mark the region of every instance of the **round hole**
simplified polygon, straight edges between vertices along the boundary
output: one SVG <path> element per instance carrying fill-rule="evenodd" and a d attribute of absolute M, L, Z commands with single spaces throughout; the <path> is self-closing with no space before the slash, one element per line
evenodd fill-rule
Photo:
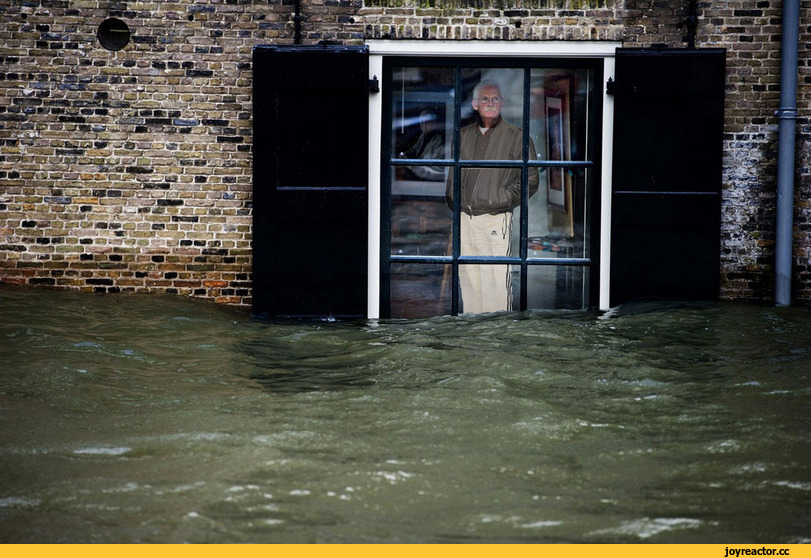
<path fill-rule="evenodd" d="M 117 51 L 122 49 L 129 43 L 130 37 L 130 30 L 126 23 L 119 19 L 115 18 L 109 18 L 100 24 L 98 30 L 97 34 L 99 41 L 104 48 L 111 51 Z"/>

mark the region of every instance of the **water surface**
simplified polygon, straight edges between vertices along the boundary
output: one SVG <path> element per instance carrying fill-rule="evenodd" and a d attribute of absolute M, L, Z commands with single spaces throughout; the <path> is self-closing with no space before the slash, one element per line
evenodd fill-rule
<path fill-rule="evenodd" d="M 0 286 L 0 542 L 266 542 L 522 542 L 807 543 L 811 532 L 811 427 L 811 312 L 807 309 L 734 305 L 644 304 L 597 312 L 546 312 L 367 323 L 270 323 L 252 319 L 247 313 L 183 298 L 151 295 L 95 295 Z"/>

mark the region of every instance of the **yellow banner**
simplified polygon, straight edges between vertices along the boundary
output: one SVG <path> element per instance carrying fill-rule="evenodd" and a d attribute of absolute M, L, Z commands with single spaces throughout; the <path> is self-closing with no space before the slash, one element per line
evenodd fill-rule
<path fill-rule="evenodd" d="M 315 557 L 368 558 L 513 558 L 732 558 L 768 557 L 811 558 L 808 545 L 736 544 L 659 545 L 655 544 L 576 544 L 524 545 L 484 544 L 466 545 L 422 544 L 316 545 L 103 545 L 5 545 L 0 548 L 4 558 L 56 557 L 63 558 L 247 558 L 306 558 Z"/>

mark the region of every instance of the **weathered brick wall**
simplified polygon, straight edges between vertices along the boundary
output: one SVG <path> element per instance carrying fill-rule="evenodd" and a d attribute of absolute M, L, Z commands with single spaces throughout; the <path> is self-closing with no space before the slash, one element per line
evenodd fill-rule
<path fill-rule="evenodd" d="M 621 40 L 623 31 L 620 16 L 620 2 L 615 0 L 503 0 L 499 2 L 450 0 L 368 0 L 362 12 L 365 37 L 371 39 L 517 40 Z"/>
<path fill-rule="evenodd" d="M 2 203 L 0 263 L 4 280 L 105 291 L 158 290 L 209 297 L 239 304 L 250 296 L 251 99 L 250 49 L 254 39 L 240 36 L 241 28 L 262 36 L 278 35 L 280 31 L 261 26 L 281 18 L 270 9 L 264 20 L 244 16 L 244 10 L 218 6 L 194 4 L 43 1 L 5 3 L 0 30 L 0 120 Z M 131 44 L 117 53 L 104 50 L 96 39 L 96 28 L 109 14 L 123 18 L 134 32 Z"/>
<path fill-rule="evenodd" d="M 255 44 L 292 43 L 294 29 L 292 0 L 225 0 L 126 2 L 91 0 L 0 0 L 0 277 L 1 281 L 103 291 L 163 291 L 208 298 L 232 304 L 251 304 L 251 51 Z M 696 46 L 723 46 L 729 48 L 723 229 L 723 293 L 726 298 L 769 299 L 772 295 L 777 119 L 782 1 L 776 0 L 701 2 Z M 543 40 L 622 40 L 627 46 L 683 45 L 687 1 L 585 0 L 302 0 L 302 39 L 305 44 L 325 40 L 357 44 L 368 38 Z M 795 294 L 811 301 L 809 198 L 811 70 L 801 55 L 795 263 Z M 110 16 L 122 18 L 134 33 L 128 47 L 114 53 L 103 49 L 96 38 L 98 25 Z M 801 53 L 811 41 L 811 6 L 802 1 Z"/>
<path fill-rule="evenodd" d="M 782 18 L 782 0 L 699 2 L 700 15 L 695 44 L 700 47 L 723 47 L 727 49 L 727 71 L 721 251 L 722 255 L 722 297 L 731 299 L 774 300 L 774 254 L 776 207 L 778 120 L 774 113 L 779 108 Z M 795 236 L 793 290 L 797 300 L 811 302 L 811 233 L 809 227 L 811 184 L 811 142 L 809 112 L 811 105 L 811 68 L 807 54 L 811 41 L 811 2 L 803 1 L 801 5 L 797 138 L 797 170 L 795 180 Z M 684 29 L 675 29 L 672 24 L 686 15 L 687 2 L 656 2 L 627 0 L 624 21 L 626 25 L 625 45 L 644 46 L 659 42 L 678 47 Z"/>
<path fill-rule="evenodd" d="M 782 0 L 752 2 L 729 2 L 712 11 L 707 29 L 707 42 L 729 48 L 726 111 L 726 152 L 724 164 L 724 203 L 722 245 L 722 290 L 728 298 L 772 299 L 774 287 L 774 254 L 776 207 L 778 120 L 775 111 L 779 108 L 782 18 Z M 811 194 L 811 168 L 808 163 L 811 146 L 809 111 L 811 107 L 811 69 L 807 55 L 811 37 L 811 2 L 803 1 L 801 13 L 798 88 L 797 148 L 795 186 L 793 289 L 796 298 L 811 303 L 811 231 L 809 227 L 809 198 Z"/>

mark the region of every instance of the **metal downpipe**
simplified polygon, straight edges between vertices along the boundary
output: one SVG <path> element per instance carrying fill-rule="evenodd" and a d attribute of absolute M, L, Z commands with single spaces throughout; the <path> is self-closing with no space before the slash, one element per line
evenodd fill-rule
<path fill-rule="evenodd" d="M 293 19 L 294 23 L 294 44 L 297 45 L 301 44 L 301 33 L 302 27 L 301 25 L 303 17 L 301 14 L 301 0 L 296 0 L 294 6 L 294 15 Z"/>
<path fill-rule="evenodd" d="M 798 37 L 799 33 L 799 0 L 783 0 L 783 15 L 781 65 L 780 106 L 775 113 L 779 118 L 778 147 L 777 205 L 775 251 L 775 304 L 786 306 L 791 305 L 791 294 L 793 233 L 795 150 L 795 135 L 797 112 Z"/>

